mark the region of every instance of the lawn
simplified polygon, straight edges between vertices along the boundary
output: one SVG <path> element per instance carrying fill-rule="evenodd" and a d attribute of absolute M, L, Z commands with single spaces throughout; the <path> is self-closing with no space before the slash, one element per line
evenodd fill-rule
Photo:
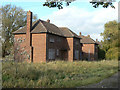
<path fill-rule="evenodd" d="M 7 62 L 3 62 L 2 67 L 2 84 L 4 88 L 14 88 L 12 87 L 19 88 L 57 88 L 62 88 L 62 87 L 66 88 L 73 87 L 77 87 L 90 84 L 96 83 L 112 75 L 118 71 L 118 61 L 116 60 L 103 60 L 101 61 L 80 61 L 71 62 L 63 61 L 56 61 L 45 63 L 21 63 Z"/>

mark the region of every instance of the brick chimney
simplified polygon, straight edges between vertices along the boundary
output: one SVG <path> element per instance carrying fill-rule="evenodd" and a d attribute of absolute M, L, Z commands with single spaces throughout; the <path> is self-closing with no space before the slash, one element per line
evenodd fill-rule
<path fill-rule="evenodd" d="M 90 35 L 86 36 L 89 37 L 90 37 Z"/>
<path fill-rule="evenodd" d="M 33 62 L 33 56 L 32 58 L 33 54 L 32 43 L 32 36 L 30 32 L 31 32 L 32 28 L 32 12 L 29 10 L 27 13 L 27 25 L 26 38 L 26 45 L 27 57 L 29 61 L 29 62 Z"/>
<path fill-rule="evenodd" d="M 96 42 L 98 42 L 98 39 L 96 39 Z"/>
<path fill-rule="evenodd" d="M 51 20 L 47 19 L 47 22 L 50 23 L 50 21 Z"/>
<path fill-rule="evenodd" d="M 80 36 L 83 34 L 80 32 L 79 35 Z"/>
<path fill-rule="evenodd" d="M 27 13 L 27 25 L 26 38 L 27 46 L 31 46 L 31 32 L 30 34 L 32 27 L 32 12 L 29 10 Z"/>

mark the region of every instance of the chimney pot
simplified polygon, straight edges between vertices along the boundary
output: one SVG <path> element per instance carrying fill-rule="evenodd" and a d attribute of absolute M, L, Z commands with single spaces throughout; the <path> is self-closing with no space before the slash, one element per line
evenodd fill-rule
<path fill-rule="evenodd" d="M 90 37 L 90 35 L 87 36 Z"/>
<path fill-rule="evenodd" d="M 80 36 L 83 34 L 80 32 L 79 35 Z"/>
<path fill-rule="evenodd" d="M 98 41 L 98 39 L 95 40 Z"/>
<path fill-rule="evenodd" d="M 47 22 L 50 23 L 50 21 L 51 20 L 47 19 Z"/>

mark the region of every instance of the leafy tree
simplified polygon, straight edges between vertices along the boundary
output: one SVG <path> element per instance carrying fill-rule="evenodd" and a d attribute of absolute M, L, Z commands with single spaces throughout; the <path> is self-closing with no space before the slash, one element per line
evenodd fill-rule
<path fill-rule="evenodd" d="M 13 37 L 14 39 L 12 32 L 13 32 L 26 25 L 27 19 L 27 12 L 25 12 L 22 8 L 14 6 L 13 4 L 13 7 L 10 3 L 9 5 L 2 6 L 0 9 L 0 13 L 2 16 L 2 57 L 5 57 L 5 55 L 9 55 L 11 51 L 11 47 L 13 46 L 13 40 L 14 42 Z M 36 16 L 34 16 L 34 21 L 36 18 Z"/>
<path fill-rule="evenodd" d="M 54 1 L 50 0 L 52 1 L 48 1 L 43 4 L 43 6 L 48 6 L 46 7 L 52 8 L 57 7 L 59 9 L 63 9 L 64 2 L 62 1 L 56 1 L 52 0 Z M 103 0 L 99 0 L 99 2 L 98 2 L 94 0 L 92 0 L 90 3 L 92 4 L 94 8 L 98 8 L 100 5 L 104 7 L 102 8 L 106 8 L 110 6 L 113 8 L 116 8 L 114 7 L 112 2 L 103 2 Z M 66 6 L 69 6 L 71 2 L 76 1 L 76 0 L 71 1 L 65 0 Z"/>
<path fill-rule="evenodd" d="M 118 42 L 118 38 L 119 40 L 118 35 L 118 22 L 116 21 L 111 21 L 107 23 L 106 23 L 104 27 L 105 29 L 103 33 L 100 34 L 104 37 L 103 40 L 104 38 L 103 45 L 103 49 L 104 49 L 106 53 L 105 57 L 107 58 L 105 59 L 118 59 L 118 55 L 120 54 L 118 50 L 118 48 L 120 44 L 120 42 Z"/>
<path fill-rule="evenodd" d="M 102 48 L 98 48 L 98 59 L 103 60 L 101 59 L 105 59 L 105 52 Z"/>

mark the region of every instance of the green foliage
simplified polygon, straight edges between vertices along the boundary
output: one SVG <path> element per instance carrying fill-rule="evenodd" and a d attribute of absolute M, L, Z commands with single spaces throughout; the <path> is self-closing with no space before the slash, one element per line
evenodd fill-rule
<path fill-rule="evenodd" d="M 98 8 L 101 4 L 103 7 L 104 8 L 108 8 L 110 6 L 115 9 L 115 7 L 114 7 L 112 2 L 105 2 L 99 1 L 101 2 L 96 2 L 93 0 L 89 3 L 92 3 L 93 7 L 96 8 Z"/>
<path fill-rule="evenodd" d="M 26 25 L 27 19 L 27 12 L 25 12 L 22 8 L 14 6 L 13 4 L 13 6 L 10 4 L 6 5 L 1 7 L 3 8 L 0 8 L 0 13 L 2 16 L 2 30 L 1 29 L 0 31 L 2 31 L 2 51 L 3 51 L 2 54 L 4 58 L 6 54 L 7 55 L 11 53 L 10 47 L 11 49 L 13 45 L 13 40 L 14 42 L 13 37 L 14 39 L 12 32 L 13 32 Z M 36 18 L 36 16 L 34 16 L 34 21 Z"/>
<path fill-rule="evenodd" d="M 57 2 L 53 1 L 55 2 L 51 1 L 50 2 L 46 2 L 42 5 L 44 6 L 48 6 L 46 7 L 52 8 L 57 7 L 59 9 L 63 9 L 63 2 L 61 1 L 55 1 Z M 68 5 L 72 2 L 66 2 L 66 6 L 70 6 Z M 72 0 L 74 1 L 76 0 Z"/>
<path fill-rule="evenodd" d="M 110 76 L 117 72 L 118 68 L 118 62 L 117 60 L 113 60 L 109 61 L 102 60 L 102 61 L 89 62 L 85 61 L 65 62 L 67 61 L 57 61 L 45 63 L 23 63 L 7 62 L 3 62 L 2 66 L 2 82 L 3 88 L 14 88 L 12 87 L 19 88 L 40 88 L 58 88 L 67 87 L 65 88 L 71 87 L 75 87 L 89 84 L 96 83 L 104 79 L 105 78 Z"/>
<path fill-rule="evenodd" d="M 98 51 L 98 59 L 105 59 L 105 51 L 101 48 L 99 48 Z"/>
<path fill-rule="evenodd" d="M 118 52 L 118 48 L 117 47 L 115 48 L 111 48 L 107 51 L 106 55 L 106 59 L 111 59 L 109 60 L 114 59 L 118 59 L 118 54 L 119 56 L 120 52 Z"/>
<path fill-rule="evenodd" d="M 118 41 L 119 37 L 118 39 L 118 25 L 117 21 L 111 21 L 107 23 L 106 23 L 104 27 L 105 27 L 105 29 L 103 33 L 100 34 L 104 37 L 103 39 L 105 40 L 101 43 L 103 43 L 103 49 L 105 50 L 106 54 L 105 58 L 106 56 L 106 59 L 118 59 L 118 54 L 119 52 L 117 48 L 119 47 L 120 43 Z"/>
<path fill-rule="evenodd" d="M 64 2 L 62 1 L 56 1 L 52 0 L 54 1 L 48 1 L 43 4 L 43 6 L 46 6 L 50 8 L 54 8 L 57 7 L 59 9 L 63 9 Z M 104 2 L 101 0 L 98 1 L 100 2 L 97 2 L 93 0 L 89 3 L 93 3 L 92 4 L 94 8 L 98 8 L 100 5 L 104 7 L 102 8 L 108 8 L 110 6 L 115 9 L 115 7 L 114 7 L 112 2 Z M 76 1 L 76 0 L 69 1 L 65 0 L 66 6 L 69 6 L 71 2 Z"/>

